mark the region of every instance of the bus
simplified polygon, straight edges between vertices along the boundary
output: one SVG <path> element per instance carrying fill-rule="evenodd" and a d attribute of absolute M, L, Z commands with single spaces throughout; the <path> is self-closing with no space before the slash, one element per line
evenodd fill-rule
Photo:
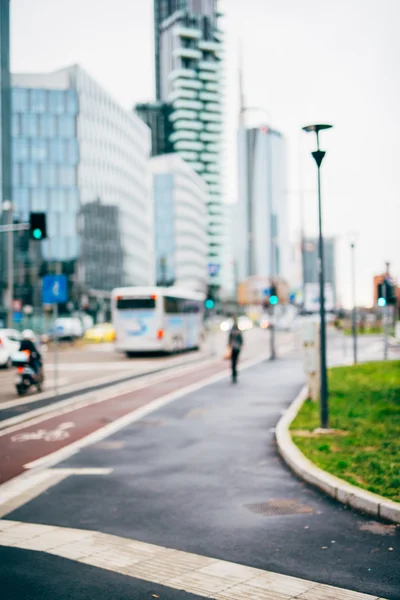
<path fill-rule="evenodd" d="M 113 290 L 111 299 L 112 307 L 112 319 L 116 336 L 115 347 L 118 352 L 124 353 L 129 357 L 142 352 L 173 353 L 200 347 L 204 336 L 204 294 L 174 287 L 121 287 Z"/>

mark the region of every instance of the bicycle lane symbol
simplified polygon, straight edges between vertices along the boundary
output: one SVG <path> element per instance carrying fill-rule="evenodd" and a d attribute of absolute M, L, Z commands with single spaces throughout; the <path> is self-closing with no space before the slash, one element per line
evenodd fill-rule
<path fill-rule="evenodd" d="M 56 429 L 52 430 L 40 429 L 34 432 L 19 433 L 11 437 L 11 441 L 18 443 L 30 441 L 42 440 L 48 442 L 55 442 L 60 441 L 66 439 L 70 437 L 70 432 L 67 430 L 74 428 L 75 424 L 72 422 L 66 422 L 60 424 Z"/>

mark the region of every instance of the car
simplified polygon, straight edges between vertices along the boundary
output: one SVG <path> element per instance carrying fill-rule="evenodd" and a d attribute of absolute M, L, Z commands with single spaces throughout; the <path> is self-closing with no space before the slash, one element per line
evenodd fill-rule
<path fill-rule="evenodd" d="M 22 339 L 21 334 L 17 330 L 9 329 L 0 329 L 0 367 L 9 368 L 12 366 L 12 358 L 11 358 L 14 353 L 19 351 L 21 339 Z"/>
<path fill-rule="evenodd" d="M 84 329 L 81 321 L 79 318 L 69 317 L 61 317 L 55 320 L 55 330 L 53 325 L 49 331 L 51 339 L 55 337 L 56 332 L 58 340 L 73 340 L 82 337 L 84 333 Z"/>
<path fill-rule="evenodd" d="M 85 332 L 84 339 L 91 342 L 114 342 L 116 338 L 115 329 L 111 323 L 99 323 L 89 329 Z"/>

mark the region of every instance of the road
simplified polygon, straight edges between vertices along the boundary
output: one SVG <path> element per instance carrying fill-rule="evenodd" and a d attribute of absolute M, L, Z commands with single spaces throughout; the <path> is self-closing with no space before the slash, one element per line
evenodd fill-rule
<path fill-rule="evenodd" d="M 400 599 L 399 530 L 344 508 L 299 481 L 285 468 L 276 452 L 273 429 L 283 410 L 288 406 L 304 382 L 301 357 L 282 336 L 280 360 L 263 362 L 255 339 L 248 345 L 238 386 L 232 386 L 226 376 L 226 364 L 218 359 L 180 373 L 149 376 L 145 386 L 131 383 L 102 402 L 94 402 L 31 425 L 21 424 L 13 432 L 0 431 L 0 454 L 7 457 L 7 479 L 18 473 L 14 469 L 38 458 L 47 460 L 28 477 L 22 476 L 0 488 L 0 512 L 7 528 L 0 536 L 0 576 L 6 599 L 89 598 L 153 598 L 188 599 L 202 597 L 235 599 L 285 600 L 296 597 L 312 600 L 331 598 L 366 600 L 366 596 L 355 596 L 317 585 L 324 584 L 392 600 Z M 338 362 L 343 349 L 337 336 L 330 336 L 330 362 Z M 362 340 L 359 350 L 363 358 L 372 358 L 378 348 Z M 41 430 L 51 434 L 48 441 L 25 436 Z M 54 431 L 67 432 L 69 437 L 51 439 Z M 63 423 L 74 423 L 72 428 L 59 429 Z M 147 557 L 144 563 L 138 558 L 138 552 Z M 285 574 L 301 579 L 287 581 Z M 90 535 L 86 544 L 80 538 Z M 245 581 L 255 581 L 246 588 Z"/>

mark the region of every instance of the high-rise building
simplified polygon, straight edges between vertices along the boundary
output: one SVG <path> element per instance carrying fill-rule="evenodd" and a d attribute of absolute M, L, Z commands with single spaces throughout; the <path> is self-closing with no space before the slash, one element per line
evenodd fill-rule
<path fill-rule="evenodd" d="M 285 279 L 289 276 L 290 250 L 287 210 L 286 173 L 286 154 L 285 141 L 281 133 L 269 127 L 248 128 L 240 127 L 239 132 L 239 197 L 236 209 L 234 228 L 235 254 L 238 281 L 242 282 L 252 277 L 260 277 L 268 279 Z"/>
<path fill-rule="evenodd" d="M 6 213 L 2 213 L 3 200 L 12 200 L 11 177 L 11 101 L 10 78 L 10 4 L 9 0 L 0 0 L 0 215 L 2 215 L 2 220 L 7 219 Z M 7 245 L 7 236 L 2 235 L 0 241 L 0 306 L 5 304 L 5 292 L 7 285 L 7 265 L 6 261 L 7 255 L 6 249 Z"/>
<path fill-rule="evenodd" d="M 172 112 L 172 107 L 169 103 L 156 102 L 154 103 L 149 103 L 137 104 L 134 109 L 138 115 L 148 126 L 151 131 L 151 156 L 157 156 L 173 152 L 173 145 L 170 138 L 173 131 L 172 124 L 170 120 L 170 116 Z"/>
<path fill-rule="evenodd" d="M 117 105 L 107 93 L 77 65 L 51 73 L 13 75 L 13 183 L 16 218 L 26 221 L 30 212 L 46 212 L 48 239 L 30 244 L 36 248 L 35 261 L 43 271 L 54 269 L 55 263 L 61 263 L 62 269 L 70 273 L 71 293 L 80 294 L 96 293 L 97 285 L 103 290 L 109 290 L 116 285 L 145 285 L 154 283 L 153 252 L 153 213 L 149 164 L 150 144 L 150 131 L 139 117 Z M 41 286 L 36 279 L 30 287 L 32 297 L 23 299 L 28 302 L 35 302 L 33 291 Z M 30 276 L 25 268 L 25 278 Z"/>
<path fill-rule="evenodd" d="M 222 81 L 223 77 L 222 66 L 222 33 L 218 26 L 217 0 L 154 0 L 155 24 L 155 49 L 157 101 L 171 105 L 172 111 L 169 117 L 172 124 L 172 131 L 169 137 L 173 151 L 179 154 L 207 182 L 209 195 L 208 214 L 208 260 L 210 273 L 215 273 L 209 282 L 211 286 L 219 287 L 221 283 L 222 245 L 224 229 L 224 212 L 221 196 L 221 141 L 223 125 Z"/>
<path fill-rule="evenodd" d="M 155 249 L 156 279 L 158 285 L 176 285 L 199 291 L 205 292 L 207 287 L 207 236 L 206 232 L 208 195 L 206 183 L 191 167 L 176 154 L 172 154 L 152 158 L 151 163 L 153 176 Z"/>

